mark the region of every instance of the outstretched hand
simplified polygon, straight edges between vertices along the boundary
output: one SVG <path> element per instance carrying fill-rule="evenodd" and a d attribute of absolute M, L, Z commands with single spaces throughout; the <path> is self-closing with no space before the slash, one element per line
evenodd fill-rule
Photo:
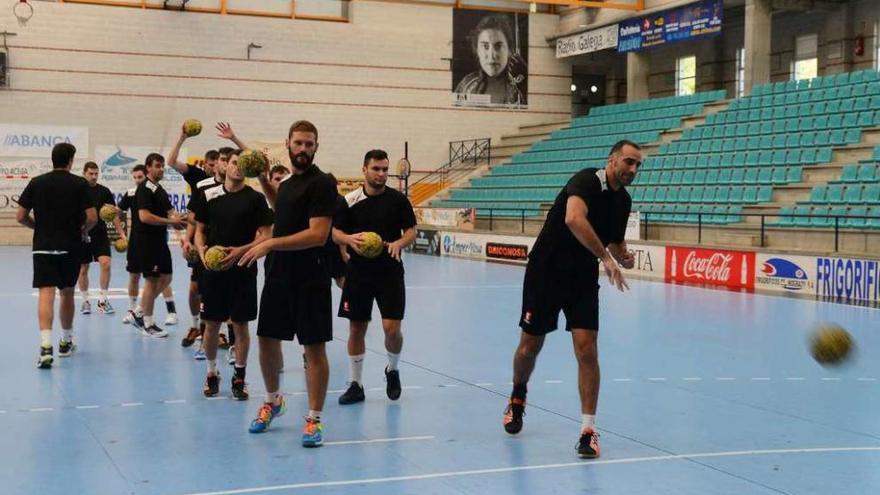
<path fill-rule="evenodd" d="M 235 138 L 235 134 L 231 126 L 228 122 L 218 122 L 215 127 L 218 132 L 218 136 L 225 139 L 229 140 L 233 140 Z"/>

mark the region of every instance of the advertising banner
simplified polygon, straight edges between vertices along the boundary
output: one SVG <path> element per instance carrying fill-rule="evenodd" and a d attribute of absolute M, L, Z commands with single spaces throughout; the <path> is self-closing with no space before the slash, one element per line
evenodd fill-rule
<path fill-rule="evenodd" d="M 736 289 L 754 289 L 755 281 L 755 252 L 747 252 L 668 246 L 666 252 L 665 282 L 684 282 L 723 286 Z"/>
<path fill-rule="evenodd" d="M 756 253 L 755 288 L 773 292 L 812 294 L 814 290 L 816 279 L 815 265 L 816 266 L 815 258 L 804 256 L 762 253 Z"/>
<path fill-rule="evenodd" d="M 477 234 L 465 232 L 445 232 L 440 233 L 441 239 L 441 247 L 440 252 L 441 256 L 452 256 L 479 259 L 492 259 L 525 263 L 536 238 L 505 235 Z"/>
<path fill-rule="evenodd" d="M 644 277 L 662 280 L 665 276 L 666 246 L 651 245 L 628 242 L 627 245 L 629 251 L 634 257 L 635 263 L 633 269 L 622 269 L 625 276 L 631 273 Z"/>
<path fill-rule="evenodd" d="M 862 301 L 874 303 L 880 302 L 880 261 L 876 260 L 852 259 L 833 257 L 816 257 L 815 262 L 816 273 L 815 282 L 816 296 L 829 299 L 839 299 L 847 301 Z"/>
<path fill-rule="evenodd" d="M 0 157 L 16 157 L 51 158 L 51 152 L 54 146 L 59 143 L 70 143 L 76 147 L 76 155 L 80 158 L 85 158 L 89 156 L 89 131 L 87 127 L 75 127 L 0 123 Z"/>
<path fill-rule="evenodd" d="M 435 230 L 418 228 L 416 238 L 410 249 L 413 253 L 440 256 L 441 235 L 439 231 Z"/>
<path fill-rule="evenodd" d="M 463 9 L 453 9 L 452 100 L 455 106 L 494 106 L 518 108 L 526 108 L 528 93 L 528 42 L 529 14 Z"/>
<path fill-rule="evenodd" d="M 619 25 L 619 32 L 617 48 L 620 53 L 629 52 L 691 39 L 696 37 L 719 34 L 722 28 L 723 14 L 723 0 L 704 0 L 689 5 L 623 21 Z"/>
<path fill-rule="evenodd" d="M 418 225 L 426 225 L 444 227 L 452 227 L 458 229 L 473 230 L 476 222 L 476 209 L 472 208 L 429 208 L 415 207 L 414 211 Z"/>
<path fill-rule="evenodd" d="M 561 58 L 599 51 L 610 48 L 616 48 L 618 44 L 619 26 L 616 24 L 613 25 L 557 39 L 556 48 L 556 58 Z"/>
<path fill-rule="evenodd" d="M 498 259 L 516 261 L 527 261 L 528 259 L 529 246 L 525 244 L 512 244 L 492 242 L 486 242 L 486 254 L 487 258 L 491 258 Z"/>
<path fill-rule="evenodd" d="M 100 167 L 99 182 L 109 188 L 114 194 L 118 201 L 123 193 L 128 189 L 134 186 L 131 176 L 131 169 L 138 164 L 143 164 L 147 155 L 156 152 L 167 158 L 171 148 L 156 149 L 155 147 L 118 145 L 98 145 L 95 150 L 95 161 Z M 167 192 L 172 205 L 176 211 L 185 211 L 189 195 L 188 187 L 182 176 L 172 168 L 166 164 L 164 177 L 160 184 Z M 181 159 L 188 156 L 186 148 L 181 148 L 179 155 Z"/>
<path fill-rule="evenodd" d="M 625 240 L 640 240 L 641 231 L 640 212 L 636 211 L 632 211 L 629 216 L 625 233 Z"/>

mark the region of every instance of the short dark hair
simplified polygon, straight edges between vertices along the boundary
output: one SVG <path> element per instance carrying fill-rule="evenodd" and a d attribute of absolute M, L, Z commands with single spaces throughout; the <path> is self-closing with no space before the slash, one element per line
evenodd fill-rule
<path fill-rule="evenodd" d="M 640 146 L 634 142 L 626 139 L 624 139 L 615 143 L 611 149 L 609 156 L 617 153 L 621 151 L 623 147 L 628 145 L 638 150 L 642 150 Z"/>
<path fill-rule="evenodd" d="M 219 157 L 219 152 L 216 150 L 210 150 L 206 152 L 204 157 L 206 161 L 209 160 L 217 160 Z"/>
<path fill-rule="evenodd" d="M 499 31 L 504 35 L 507 42 L 509 51 L 512 53 L 516 51 L 513 29 L 509 20 L 504 14 L 493 14 L 485 17 L 479 22 L 471 32 L 469 36 L 472 50 L 474 56 L 478 56 L 478 41 L 480 33 L 486 30 L 495 30 Z"/>
<path fill-rule="evenodd" d="M 230 151 L 226 154 L 227 158 L 231 158 L 233 156 L 238 156 L 242 154 L 244 150 L 235 148 L 230 148 Z"/>
<path fill-rule="evenodd" d="M 368 165 L 371 160 L 379 161 L 384 160 L 388 160 L 388 155 L 384 150 L 378 149 L 374 149 L 367 152 L 364 157 L 364 168 Z"/>
<path fill-rule="evenodd" d="M 164 163 L 165 161 L 164 157 L 160 154 L 156 153 L 149 153 L 145 159 L 145 164 L 144 162 L 145 167 L 150 167 L 155 162 L 159 162 Z"/>
<path fill-rule="evenodd" d="M 288 136 L 288 140 L 293 133 L 294 132 L 309 132 L 315 134 L 315 141 L 318 142 L 318 131 L 315 125 L 310 122 L 306 120 L 298 120 L 291 125 L 289 129 Z"/>
<path fill-rule="evenodd" d="M 52 156 L 53 168 L 64 168 L 71 164 L 76 152 L 76 149 L 74 145 L 69 143 L 57 143 L 52 150 Z"/>
<path fill-rule="evenodd" d="M 228 157 L 229 156 L 231 152 L 235 150 L 235 148 L 229 147 L 220 147 L 218 151 L 218 159 L 220 154 L 221 155 Z"/>
<path fill-rule="evenodd" d="M 136 172 L 141 172 L 145 174 L 146 176 L 146 166 L 142 164 L 135 165 L 132 169 L 131 173 L 133 174 Z"/>
<path fill-rule="evenodd" d="M 95 162 L 91 161 L 89 161 L 84 164 L 83 171 L 84 172 L 89 171 L 87 170 L 93 169 L 98 170 L 98 166 Z"/>
<path fill-rule="evenodd" d="M 270 170 L 269 176 L 273 175 L 277 173 L 282 173 L 286 174 L 290 172 L 289 171 L 284 165 L 274 165 Z"/>

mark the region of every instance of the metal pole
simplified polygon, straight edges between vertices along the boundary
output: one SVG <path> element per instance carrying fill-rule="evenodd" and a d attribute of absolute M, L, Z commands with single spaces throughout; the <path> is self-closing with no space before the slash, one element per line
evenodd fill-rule
<path fill-rule="evenodd" d="M 760 247 L 765 247 L 765 215 L 761 214 L 761 226 L 760 243 Z"/>
<path fill-rule="evenodd" d="M 835 216 L 835 246 L 834 251 L 837 252 L 839 251 L 839 216 Z"/>
<path fill-rule="evenodd" d="M 493 229 L 493 210 L 491 207 L 489 210 L 489 230 L 492 231 Z"/>
<path fill-rule="evenodd" d="M 698 213 L 698 244 L 701 244 L 702 224 L 702 213 Z"/>
<path fill-rule="evenodd" d="M 525 209 L 521 209 L 521 233 L 524 233 L 525 213 Z"/>

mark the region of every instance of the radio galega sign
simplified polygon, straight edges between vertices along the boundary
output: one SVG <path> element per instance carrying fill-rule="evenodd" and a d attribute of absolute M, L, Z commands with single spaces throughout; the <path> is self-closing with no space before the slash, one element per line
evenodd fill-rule
<path fill-rule="evenodd" d="M 77 148 L 77 157 L 83 158 L 89 156 L 89 132 L 87 127 L 72 127 L 0 123 L 0 157 L 51 158 L 51 153 L 54 146 L 60 143 L 71 143 Z"/>
<path fill-rule="evenodd" d="M 619 27 L 617 23 L 606 27 L 557 39 L 556 48 L 556 58 L 561 58 L 599 51 L 610 48 L 617 48 L 618 42 Z"/>

